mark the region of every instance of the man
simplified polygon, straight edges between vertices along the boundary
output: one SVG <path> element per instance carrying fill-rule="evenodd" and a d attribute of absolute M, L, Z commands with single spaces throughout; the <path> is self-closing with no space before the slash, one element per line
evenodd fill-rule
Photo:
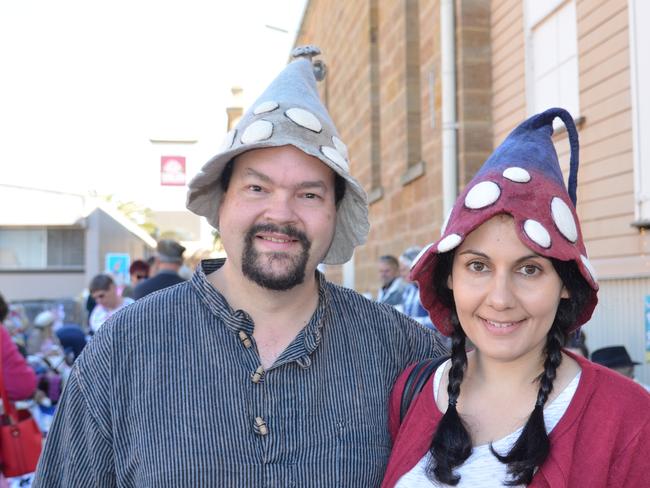
<path fill-rule="evenodd" d="M 96 333 L 106 321 L 110 317 L 119 310 L 135 302 L 130 298 L 120 296 L 116 285 L 112 278 L 106 274 L 99 274 L 92 279 L 89 286 L 90 295 L 96 304 L 91 313 L 89 319 L 89 325 L 92 332 Z"/>
<path fill-rule="evenodd" d="M 395 306 L 398 310 L 403 311 L 403 296 L 406 284 L 400 276 L 400 270 L 397 258 L 391 255 L 384 255 L 379 258 L 378 267 L 378 271 L 381 283 L 381 287 L 378 292 L 377 301 L 383 303 Z"/>
<path fill-rule="evenodd" d="M 35 486 L 169 486 L 260 487 L 379 486 L 391 447 L 387 426 L 387 401 L 395 376 L 410 363 L 443 353 L 430 331 L 389 307 L 371 302 L 355 292 L 327 282 L 317 269 L 318 263 L 339 264 L 350 260 L 355 247 L 365 241 L 369 228 L 365 193 L 349 173 L 345 148 L 319 98 L 311 58 L 318 50 L 310 47 L 297 50 L 298 59 L 287 66 L 228 136 L 222 151 L 209 161 L 189 185 L 188 209 L 205 216 L 219 231 L 228 259 L 203 261 L 190 281 L 144 298 L 106 325 L 77 360 L 38 469 Z"/>
<path fill-rule="evenodd" d="M 634 368 L 642 363 L 640 363 L 632 360 L 625 346 L 618 345 L 616 346 L 609 346 L 595 350 L 591 355 L 591 361 L 600 364 L 621 374 L 629 378 L 642 385 L 646 390 L 650 391 L 650 387 L 636 380 L 634 372 Z"/>
<path fill-rule="evenodd" d="M 176 241 L 169 239 L 164 239 L 158 242 L 155 257 L 155 263 L 154 267 L 157 273 L 151 277 L 138 283 L 134 289 L 133 294 L 133 298 L 137 300 L 149 294 L 162 289 L 186 281 L 179 275 L 179 271 L 183 263 L 183 255 L 185 248 Z"/>

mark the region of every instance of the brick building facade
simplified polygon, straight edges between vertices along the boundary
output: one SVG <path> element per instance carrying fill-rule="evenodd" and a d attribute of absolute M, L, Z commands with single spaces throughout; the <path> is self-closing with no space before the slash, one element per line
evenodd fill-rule
<path fill-rule="evenodd" d="M 650 23 L 649 3 L 636 0 L 375 0 L 308 0 L 296 44 L 317 44 L 322 50 L 329 74 L 321 86 L 323 98 L 349 150 L 352 171 L 369 193 L 371 230 L 368 243 L 356 251 L 353 261 L 342 267 L 327 267 L 329 278 L 374 295 L 378 285 L 376 262 L 381 254 L 399 254 L 411 244 L 424 245 L 436 239 L 444 219 L 443 184 L 443 123 L 445 66 L 443 62 L 443 12 L 452 6 L 455 79 L 454 88 L 457 188 L 462 188 L 489 154 L 517 124 L 531 114 L 557 104 L 569 108 L 577 120 L 581 141 L 581 161 L 578 192 L 578 209 L 587 248 L 601 281 L 600 304 L 587 331 L 590 348 L 615 343 L 625 343 L 636 361 L 650 355 L 650 319 L 644 316 L 644 299 L 650 313 L 650 240 L 646 230 L 650 221 L 650 140 L 650 98 L 641 87 L 650 85 L 648 61 L 640 54 L 649 37 L 641 27 Z M 554 138 L 564 169 L 568 169 L 568 143 L 561 129 Z M 650 378 L 647 365 L 640 376 Z"/>

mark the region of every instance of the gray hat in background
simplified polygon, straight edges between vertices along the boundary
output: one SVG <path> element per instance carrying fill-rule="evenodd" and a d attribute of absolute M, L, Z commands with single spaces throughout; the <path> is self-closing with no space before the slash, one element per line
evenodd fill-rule
<path fill-rule="evenodd" d="M 183 263 L 183 254 L 186 248 L 175 241 L 170 239 L 163 239 L 157 242 L 156 255 L 160 262 L 175 263 Z"/>
<path fill-rule="evenodd" d="M 226 164 L 239 154 L 255 149 L 293 145 L 307 154 L 316 157 L 344 179 L 346 183 L 345 197 L 338 203 L 336 227 L 333 241 L 323 262 L 327 264 L 342 264 L 350 259 L 356 246 L 365 243 L 369 230 L 367 195 L 359 183 L 350 175 L 347 147 L 340 138 L 328 113 L 320 99 L 315 80 L 324 78 L 325 67 L 321 61 L 312 62 L 311 58 L 321 52 L 316 46 L 305 46 L 294 49 L 293 55 L 296 59 L 287 65 L 241 119 L 235 128 L 227 134 L 221 150 L 203 166 L 199 173 L 191 180 L 187 197 L 187 208 L 194 213 L 205 217 L 212 226 L 218 229 L 218 212 L 223 194 L 219 180 Z"/>

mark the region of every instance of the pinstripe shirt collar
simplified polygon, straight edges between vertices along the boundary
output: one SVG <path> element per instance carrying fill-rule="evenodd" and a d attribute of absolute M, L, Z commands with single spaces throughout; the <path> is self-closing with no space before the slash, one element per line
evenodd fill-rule
<path fill-rule="evenodd" d="M 191 280 L 191 284 L 201 300 L 211 311 L 215 315 L 220 318 L 230 332 L 237 335 L 241 330 L 250 336 L 254 334 L 254 324 L 249 314 L 243 310 L 233 310 L 225 298 L 207 279 L 207 275 L 217 270 L 225 263 L 226 258 L 201 260 L 201 265 L 197 267 Z M 308 324 L 301 330 L 296 338 L 274 363 L 273 368 L 295 361 L 305 369 L 311 365 L 310 355 L 315 351 L 319 344 L 322 336 L 321 332 L 324 325 L 330 318 L 331 291 L 323 274 L 316 269 L 319 298 L 318 305 Z"/>

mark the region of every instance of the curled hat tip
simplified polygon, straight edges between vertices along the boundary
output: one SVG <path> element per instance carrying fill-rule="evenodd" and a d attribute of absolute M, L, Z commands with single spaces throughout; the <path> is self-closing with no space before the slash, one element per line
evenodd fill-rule
<path fill-rule="evenodd" d="M 305 45 L 294 48 L 291 54 L 293 58 L 306 57 L 310 59 L 314 56 L 321 54 L 321 50 L 317 46 L 313 45 Z"/>

